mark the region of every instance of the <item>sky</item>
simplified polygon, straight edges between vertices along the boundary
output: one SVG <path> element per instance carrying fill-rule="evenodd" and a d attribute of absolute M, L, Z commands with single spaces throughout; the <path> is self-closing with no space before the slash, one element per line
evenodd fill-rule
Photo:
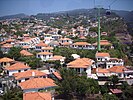
<path fill-rule="evenodd" d="M 108 8 L 109 5 L 111 5 L 111 9 L 114 10 L 121 10 L 132 11 L 133 9 L 133 0 L 4 0 L 0 0 L 0 16 L 11 15 L 13 14 L 24 13 L 28 15 L 33 15 L 34 13 L 34 15 L 38 13 L 49 13 L 53 12 L 64 11 L 78 9 L 84 8 L 88 9 L 90 8 L 94 8 L 94 3 L 96 7 L 99 5 L 104 8 Z M 93 2 L 95 1 L 95 3 Z"/>

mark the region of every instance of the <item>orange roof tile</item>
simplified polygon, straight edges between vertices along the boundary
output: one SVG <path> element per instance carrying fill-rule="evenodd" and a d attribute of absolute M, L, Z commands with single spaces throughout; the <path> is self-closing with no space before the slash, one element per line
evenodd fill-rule
<path fill-rule="evenodd" d="M 14 60 L 10 58 L 4 57 L 5 58 L 1 58 L 0 61 L 1 62 L 13 62 Z"/>
<path fill-rule="evenodd" d="M 6 41 L 2 41 L 4 42 L 0 42 L 0 45 L 2 45 L 6 43 Z"/>
<path fill-rule="evenodd" d="M 61 75 L 57 72 L 53 72 L 53 73 L 59 80 L 62 79 Z"/>
<path fill-rule="evenodd" d="M 35 46 L 38 46 L 43 47 L 47 47 L 48 45 L 42 42 L 40 42 L 40 43 Z"/>
<path fill-rule="evenodd" d="M 98 73 L 109 73 L 109 70 L 107 69 L 97 68 L 96 71 Z"/>
<path fill-rule="evenodd" d="M 40 52 L 36 54 L 40 55 L 52 55 L 54 53 L 48 52 Z"/>
<path fill-rule="evenodd" d="M 33 54 L 25 50 L 21 50 L 20 53 L 21 55 L 28 56 L 33 56 Z"/>
<path fill-rule="evenodd" d="M 4 44 L 0 47 L 5 48 L 10 48 L 14 46 L 11 44 Z"/>
<path fill-rule="evenodd" d="M 86 58 L 80 58 L 78 59 L 77 59 L 67 64 L 67 67 L 74 68 L 87 68 L 92 65 L 92 59 Z"/>
<path fill-rule="evenodd" d="M 52 79 L 48 78 L 34 78 L 30 79 L 26 81 L 19 83 L 19 86 L 23 89 L 32 89 L 43 88 L 56 86 L 56 85 Z"/>
<path fill-rule="evenodd" d="M 24 93 L 23 96 L 23 100 L 52 100 L 52 97 L 51 93 L 45 92 L 31 92 L 27 93 Z"/>
<path fill-rule="evenodd" d="M 108 69 L 110 72 L 120 73 L 124 73 L 122 72 L 128 69 L 123 66 L 114 66 Z"/>
<path fill-rule="evenodd" d="M 60 38 L 62 39 L 58 39 L 61 40 L 72 40 L 69 38 Z"/>
<path fill-rule="evenodd" d="M 14 75 L 16 80 L 18 80 L 22 78 L 26 78 L 40 76 L 46 76 L 46 73 L 36 70 L 26 70 L 28 71 L 12 74 Z M 33 74 L 34 72 L 34 76 Z"/>
<path fill-rule="evenodd" d="M 59 60 L 63 58 L 63 56 L 55 55 L 49 60 Z"/>
<path fill-rule="evenodd" d="M 110 57 L 110 54 L 108 53 L 100 52 L 102 53 L 98 52 L 96 53 L 96 57 Z"/>
<path fill-rule="evenodd" d="M 26 49 L 30 48 L 30 46 L 24 46 L 21 48 Z"/>
<path fill-rule="evenodd" d="M 14 39 L 10 39 L 6 40 L 7 43 L 12 42 L 14 42 Z"/>
<path fill-rule="evenodd" d="M 49 47 L 45 47 L 41 49 L 43 50 L 53 50 L 55 48 L 51 47 L 47 46 Z"/>
<path fill-rule="evenodd" d="M 10 66 L 5 68 L 7 70 L 16 70 L 25 69 L 29 69 L 30 67 L 23 64 L 25 63 L 18 62 Z"/>
<path fill-rule="evenodd" d="M 109 45 L 113 45 L 107 40 L 101 40 L 100 43 L 100 45 L 105 45 L 105 46 Z M 97 42 L 93 44 L 93 45 L 97 45 Z"/>
<path fill-rule="evenodd" d="M 92 45 L 86 42 L 76 42 L 72 44 L 75 45 Z"/>

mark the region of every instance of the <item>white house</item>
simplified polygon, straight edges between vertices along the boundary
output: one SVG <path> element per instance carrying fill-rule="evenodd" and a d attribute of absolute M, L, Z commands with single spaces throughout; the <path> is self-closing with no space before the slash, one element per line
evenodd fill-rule
<path fill-rule="evenodd" d="M 40 51 L 41 52 L 43 48 L 48 46 L 48 45 L 42 42 L 38 43 L 35 47 L 35 50 L 38 51 Z"/>
<path fill-rule="evenodd" d="M 86 72 L 87 74 L 87 76 L 91 76 L 91 69 L 94 68 L 95 68 L 95 61 L 91 59 L 87 58 L 79 58 L 67 64 L 67 68 L 71 68 L 74 69 L 79 73 Z"/>
<path fill-rule="evenodd" d="M 30 68 L 30 67 L 24 64 L 25 63 L 18 62 L 10 66 L 5 68 L 6 73 L 10 76 L 11 76 L 15 73 L 23 72 L 31 69 Z"/>
<path fill-rule="evenodd" d="M 95 49 L 92 45 L 86 42 L 76 42 L 72 44 L 71 47 L 71 48 L 82 49 Z"/>
<path fill-rule="evenodd" d="M 38 37 L 34 37 L 36 38 L 27 38 L 20 42 L 19 41 L 19 46 L 23 46 L 21 47 L 25 46 L 29 46 L 33 48 L 36 47 L 34 46 L 40 42 L 40 38 Z"/>
<path fill-rule="evenodd" d="M 107 69 L 112 67 L 115 66 L 123 66 L 124 65 L 124 61 L 121 59 L 115 58 L 111 58 L 107 61 L 106 62 L 106 67 Z"/>
<path fill-rule="evenodd" d="M 22 72 L 13 74 L 13 77 L 14 75 L 16 82 L 17 80 L 17 83 L 23 82 L 30 79 L 35 78 L 46 78 L 47 76 L 47 74 L 43 72 L 36 70 L 29 70 Z"/>
<path fill-rule="evenodd" d="M 53 57 L 53 53 L 49 52 L 40 52 L 38 53 L 37 53 L 36 57 L 39 58 L 41 58 L 42 61 L 44 61 L 48 60 Z"/>

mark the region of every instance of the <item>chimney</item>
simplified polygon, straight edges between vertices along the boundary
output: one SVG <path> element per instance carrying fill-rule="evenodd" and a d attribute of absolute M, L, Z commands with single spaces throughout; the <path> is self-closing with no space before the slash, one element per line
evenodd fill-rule
<path fill-rule="evenodd" d="M 33 70 L 32 72 L 32 76 L 35 76 L 35 72 Z"/>

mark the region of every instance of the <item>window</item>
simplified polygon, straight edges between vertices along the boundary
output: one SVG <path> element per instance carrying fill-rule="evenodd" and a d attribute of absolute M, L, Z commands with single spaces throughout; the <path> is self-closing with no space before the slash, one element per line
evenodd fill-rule
<path fill-rule="evenodd" d="M 29 80 L 29 78 L 25 78 L 25 82 L 27 80 Z"/>
<path fill-rule="evenodd" d="M 40 55 L 38 55 L 38 58 L 40 58 Z"/>

